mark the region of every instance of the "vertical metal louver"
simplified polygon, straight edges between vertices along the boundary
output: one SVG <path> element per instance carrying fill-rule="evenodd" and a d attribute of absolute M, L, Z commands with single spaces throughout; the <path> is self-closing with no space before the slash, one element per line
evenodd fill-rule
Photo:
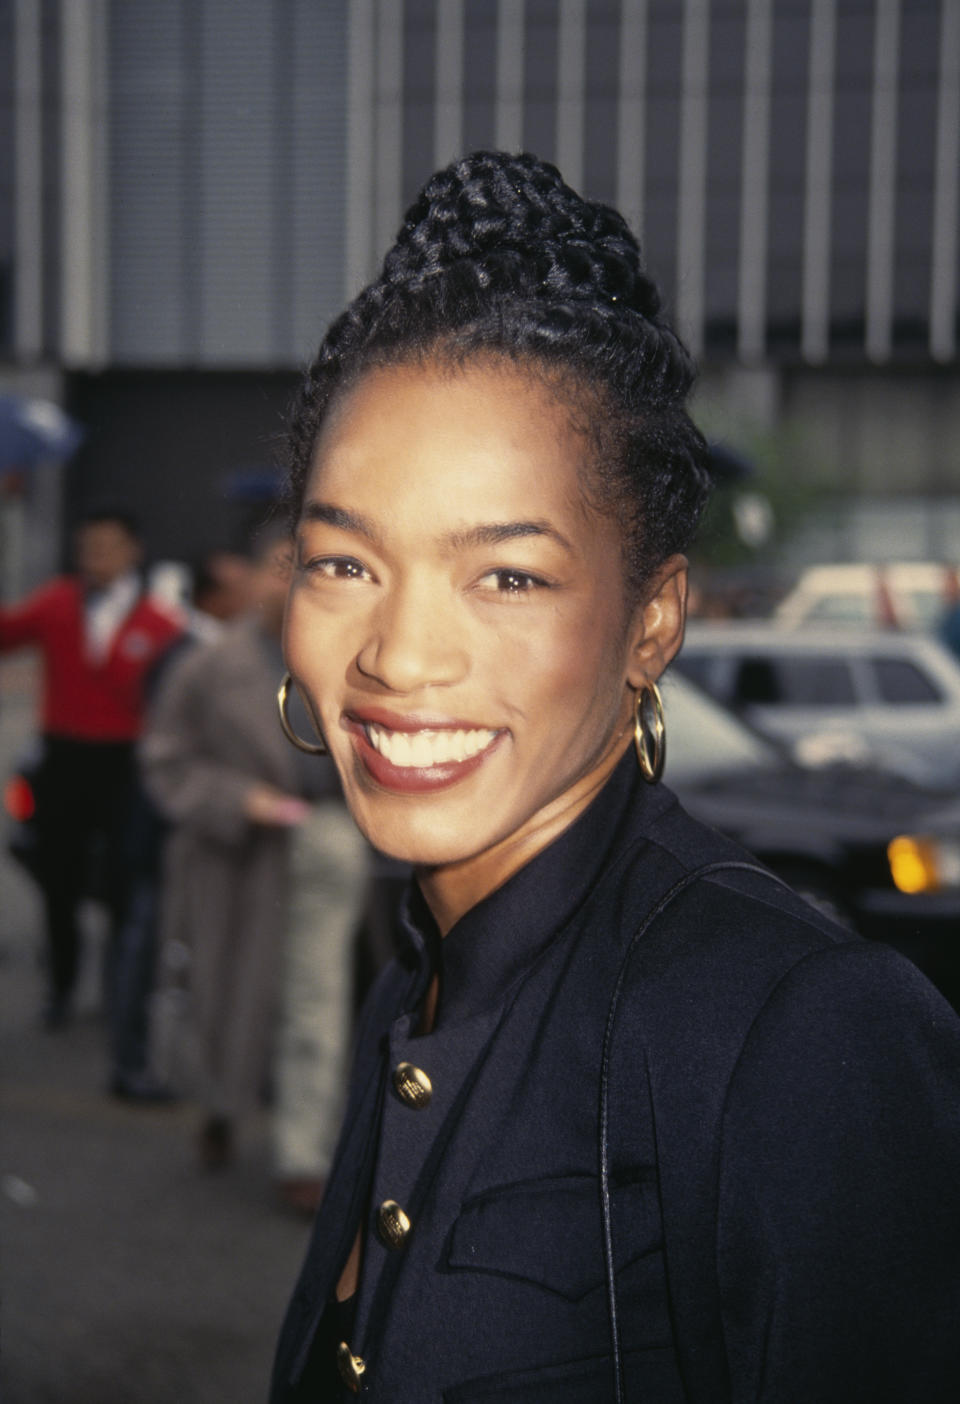
<path fill-rule="evenodd" d="M 188 0 L 160 5 L 141 0 L 111 6 L 109 160 L 111 358 L 115 363 L 211 366 L 284 366 L 302 360 L 341 301 L 346 161 L 346 4 L 290 0 L 267 6 L 260 0 Z"/>
<path fill-rule="evenodd" d="M 640 234 L 650 268 L 695 352 L 753 362 L 956 358 L 960 279 L 960 0 L 321 0 L 8 0 L 0 9 L 11 55 L 0 82 L 10 89 L 8 133 L 0 141 L 14 156 L 14 179 L 0 190 L 0 251 L 6 279 L 8 338 L 15 355 L 53 354 L 69 365 L 281 367 L 300 363 L 327 320 L 376 268 L 410 197 L 435 165 L 473 146 L 527 147 L 554 161 L 591 196 L 619 204 Z"/>

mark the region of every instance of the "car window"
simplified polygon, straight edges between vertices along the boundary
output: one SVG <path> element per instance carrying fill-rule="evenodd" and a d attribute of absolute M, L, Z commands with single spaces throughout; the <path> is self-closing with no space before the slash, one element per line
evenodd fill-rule
<path fill-rule="evenodd" d="M 713 659 L 707 655 L 691 653 L 685 647 L 674 661 L 673 667 L 700 687 L 707 691 L 712 691 L 710 684 Z"/>
<path fill-rule="evenodd" d="M 945 611 L 945 600 L 943 592 L 932 590 L 911 589 L 903 592 L 909 602 L 913 617 L 920 626 L 927 629 L 934 628 Z"/>
<path fill-rule="evenodd" d="M 841 593 L 824 596 L 815 602 L 806 614 L 806 620 L 811 623 L 818 622 L 840 624 L 867 624 L 873 622 L 873 599 L 865 594 Z"/>
<path fill-rule="evenodd" d="M 804 657 L 782 659 L 780 669 L 785 697 L 791 704 L 809 706 L 853 706 L 858 701 L 850 664 L 845 659 L 819 659 Z"/>
<path fill-rule="evenodd" d="M 914 664 L 906 659 L 876 656 L 869 660 L 874 671 L 878 695 L 886 703 L 897 705 L 924 704 L 935 704 L 943 700 L 941 692 L 934 682 Z"/>
<path fill-rule="evenodd" d="M 737 669 L 733 692 L 733 703 L 738 706 L 761 705 L 787 705 L 813 707 L 854 706 L 857 701 L 852 673 L 846 660 L 793 656 L 777 657 L 749 656 L 742 659 Z"/>
<path fill-rule="evenodd" d="M 754 704 L 774 704 L 784 701 L 783 689 L 778 666 L 768 658 L 759 656 L 752 656 L 742 659 L 736 669 L 733 688 L 733 703 L 738 706 Z"/>
<path fill-rule="evenodd" d="M 785 764 L 778 749 L 758 735 L 672 669 L 663 680 L 663 693 L 668 735 L 666 773 L 669 783 L 700 781 L 723 772 L 778 768 Z"/>

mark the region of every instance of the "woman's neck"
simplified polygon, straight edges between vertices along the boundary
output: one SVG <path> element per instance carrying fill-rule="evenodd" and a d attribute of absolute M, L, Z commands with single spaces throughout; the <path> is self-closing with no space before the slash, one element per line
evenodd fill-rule
<path fill-rule="evenodd" d="M 605 755 L 602 762 L 514 833 L 481 853 L 459 862 L 417 869 L 416 875 L 419 887 L 442 936 L 446 935 L 459 919 L 486 897 L 499 888 L 571 826 L 605 785 L 629 743 L 629 735 Z"/>

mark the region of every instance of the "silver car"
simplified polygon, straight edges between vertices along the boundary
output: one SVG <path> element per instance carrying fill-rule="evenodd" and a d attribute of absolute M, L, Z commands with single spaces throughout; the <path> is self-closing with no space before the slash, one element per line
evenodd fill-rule
<path fill-rule="evenodd" d="M 804 764 L 844 761 L 868 763 L 924 784 L 955 791 L 960 785 L 960 664 L 933 637 L 882 630 L 825 628 L 786 631 L 772 623 L 691 622 L 676 668 L 762 731 L 789 745 Z"/>

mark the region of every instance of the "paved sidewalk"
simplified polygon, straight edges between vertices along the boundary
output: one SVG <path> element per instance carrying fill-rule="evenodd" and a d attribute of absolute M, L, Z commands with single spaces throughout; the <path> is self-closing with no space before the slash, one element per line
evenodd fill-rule
<path fill-rule="evenodd" d="M 107 1097 L 104 1029 L 96 1007 L 97 971 L 87 967 L 80 1017 L 62 1033 L 46 1034 L 38 1021 L 43 989 L 38 962 L 40 938 L 38 902 L 32 884 L 8 858 L 0 832 L 0 1398 L 8 1404 L 264 1404 L 275 1334 L 305 1246 L 309 1226 L 274 1207 L 264 1123 L 252 1127 L 241 1145 L 236 1167 L 221 1175 L 204 1175 L 196 1168 L 192 1140 L 198 1116 L 193 1107 L 139 1109 Z M 32 672 L 18 660 L 0 663 L 0 781 L 31 735 Z"/>

